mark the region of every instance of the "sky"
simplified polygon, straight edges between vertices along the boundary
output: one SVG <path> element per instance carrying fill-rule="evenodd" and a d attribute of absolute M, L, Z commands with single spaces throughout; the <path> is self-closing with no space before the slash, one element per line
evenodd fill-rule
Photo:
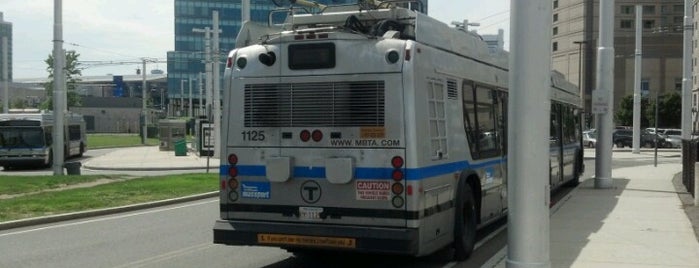
<path fill-rule="evenodd" d="M 156 58 L 164 62 L 148 64 L 147 70 L 160 69 L 166 71 L 166 52 L 174 50 L 174 0 L 63 0 L 63 30 L 64 50 L 74 50 L 80 54 L 80 61 L 103 61 L 124 62 L 124 65 L 91 66 L 82 71 L 83 76 L 114 74 L 118 75 L 135 74 L 137 68 L 141 68 L 141 57 Z M 48 77 L 45 61 L 53 51 L 54 0 L 1 0 L 0 10 L 4 15 L 4 21 L 13 23 L 13 79 Z M 429 15 L 448 24 L 455 21 L 461 22 L 466 19 L 470 22 L 481 23 L 479 27 L 468 27 L 482 34 L 496 34 L 499 28 L 505 29 L 505 40 L 509 34 L 509 10 L 510 0 L 429 0 Z"/>

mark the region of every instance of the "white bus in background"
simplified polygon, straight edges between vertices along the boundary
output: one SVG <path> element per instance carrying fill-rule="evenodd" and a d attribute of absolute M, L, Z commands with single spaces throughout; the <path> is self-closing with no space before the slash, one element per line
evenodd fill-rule
<path fill-rule="evenodd" d="M 219 244 L 275 246 L 298 252 L 317 250 L 338 250 L 423 256 L 446 247 L 454 247 L 456 260 L 466 259 L 473 251 L 477 230 L 507 214 L 507 126 L 508 78 L 507 53 L 501 49 L 491 51 L 479 35 L 451 27 L 424 14 L 387 4 L 374 8 L 351 6 L 328 7 L 314 14 L 294 14 L 283 26 L 246 23 L 239 34 L 237 48 L 229 53 L 225 74 L 220 177 L 220 218 L 214 225 L 214 242 Z M 551 189 L 567 184 L 576 185 L 583 168 L 579 98 L 577 88 L 563 79 L 560 74 L 552 74 L 552 101 L 541 100 L 551 106 Z"/>
<path fill-rule="evenodd" d="M 6 171 L 16 166 L 39 166 L 44 167 L 51 166 L 53 162 L 52 145 L 54 126 L 54 117 L 52 112 L 37 111 L 27 112 L 23 111 L 16 113 L 0 114 L 0 164 Z M 76 156 L 82 156 L 87 149 L 86 126 L 82 116 L 74 113 L 67 113 L 64 121 L 65 123 L 64 133 L 65 141 L 64 146 L 65 158 Z"/>

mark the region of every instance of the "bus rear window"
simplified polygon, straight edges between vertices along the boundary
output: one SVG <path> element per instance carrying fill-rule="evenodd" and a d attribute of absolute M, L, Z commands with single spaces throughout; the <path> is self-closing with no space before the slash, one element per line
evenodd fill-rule
<path fill-rule="evenodd" d="M 314 44 L 301 44 L 289 45 L 288 49 L 289 53 L 289 68 L 293 70 L 314 69 L 326 69 L 335 67 L 335 43 L 316 43 Z"/>

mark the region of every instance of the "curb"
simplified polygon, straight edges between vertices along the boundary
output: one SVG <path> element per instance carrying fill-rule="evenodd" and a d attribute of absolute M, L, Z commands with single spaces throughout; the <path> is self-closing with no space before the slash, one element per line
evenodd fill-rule
<path fill-rule="evenodd" d="M 204 170 L 208 168 L 206 166 L 202 167 L 198 166 L 194 167 L 195 166 L 181 167 L 110 167 L 92 166 L 88 164 L 84 164 L 81 166 L 85 169 L 94 170 L 100 170 L 121 171 L 119 170 L 128 171 L 158 171 L 181 170 Z M 218 165 L 214 166 L 210 166 L 209 169 L 213 170 L 217 170 L 221 167 Z"/>
<path fill-rule="evenodd" d="M 16 228 L 42 224 L 52 223 L 69 220 L 100 216 L 117 213 L 126 212 L 156 207 L 197 200 L 215 197 L 219 195 L 219 191 L 200 194 L 163 200 L 131 205 L 102 209 L 83 211 L 48 216 L 17 220 L 5 222 L 0 222 L 0 231 Z"/>

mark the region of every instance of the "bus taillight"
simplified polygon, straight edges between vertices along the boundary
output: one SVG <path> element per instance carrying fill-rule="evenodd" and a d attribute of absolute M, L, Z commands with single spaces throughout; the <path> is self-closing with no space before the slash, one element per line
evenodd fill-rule
<path fill-rule="evenodd" d="M 232 68 L 233 62 L 233 61 L 232 57 L 228 57 L 227 60 L 226 64 L 226 68 Z"/>
<path fill-rule="evenodd" d="M 238 179 L 232 178 L 228 181 L 228 184 L 232 191 L 236 190 L 237 189 L 239 184 L 237 180 Z"/>
<path fill-rule="evenodd" d="M 312 139 L 316 142 L 317 142 L 321 141 L 323 137 L 323 133 L 319 130 L 314 130 L 312 134 Z"/>
<path fill-rule="evenodd" d="M 399 156 L 394 156 L 391 161 L 392 167 L 397 168 L 401 168 L 403 166 L 404 162 L 403 158 Z"/>
<path fill-rule="evenodd" d="M 238 158 L 236 154 L 230 154 L 228 157 L 228 162 L 232 165 L 236 165 L 238 161 Z"/>
<path fill-rule="evenodd" d="M 300 138 L 303 142 L 307 142 L 311 137 L 311 135 L 309 131 L 307 130 L 302 130 L 300 134 Z"/>
<path fill-rule="evenodd" d="M 234 178 L 237 177 L 238 173 L 238 171 L 237 167 L 233 166 L 229 168 L 229 172 L 228 172 L 230 177 Z"/>
<path fill-rule="evenodd" d="M 392 175 L 392 179 L 395 181 L 401 181 L 403 179 L 404 175 L 402 171 L 398 169 L 394 170 L 393 169 Z"/>
<path fill-rule="evenodd" d="M 401 183 L 397 182 L 392 185 L 392 190 L 393 194 L 398 195 L 402 194 L 404 190 L 404 186 Z"/>
<path fill-rule="evenodd" d="M 404 199 L 400 196 L 394 196 L 392 199 L 392 205 L 397 208 L 399 208 L 403 206 L 405 202 L 404 203 Z"/>
<path fill-rule="evenodd" d="M 225 180 L 221 180 L 220 189 L 221 190 L 225 190 L 226 188 L 227 182 Z"/>

